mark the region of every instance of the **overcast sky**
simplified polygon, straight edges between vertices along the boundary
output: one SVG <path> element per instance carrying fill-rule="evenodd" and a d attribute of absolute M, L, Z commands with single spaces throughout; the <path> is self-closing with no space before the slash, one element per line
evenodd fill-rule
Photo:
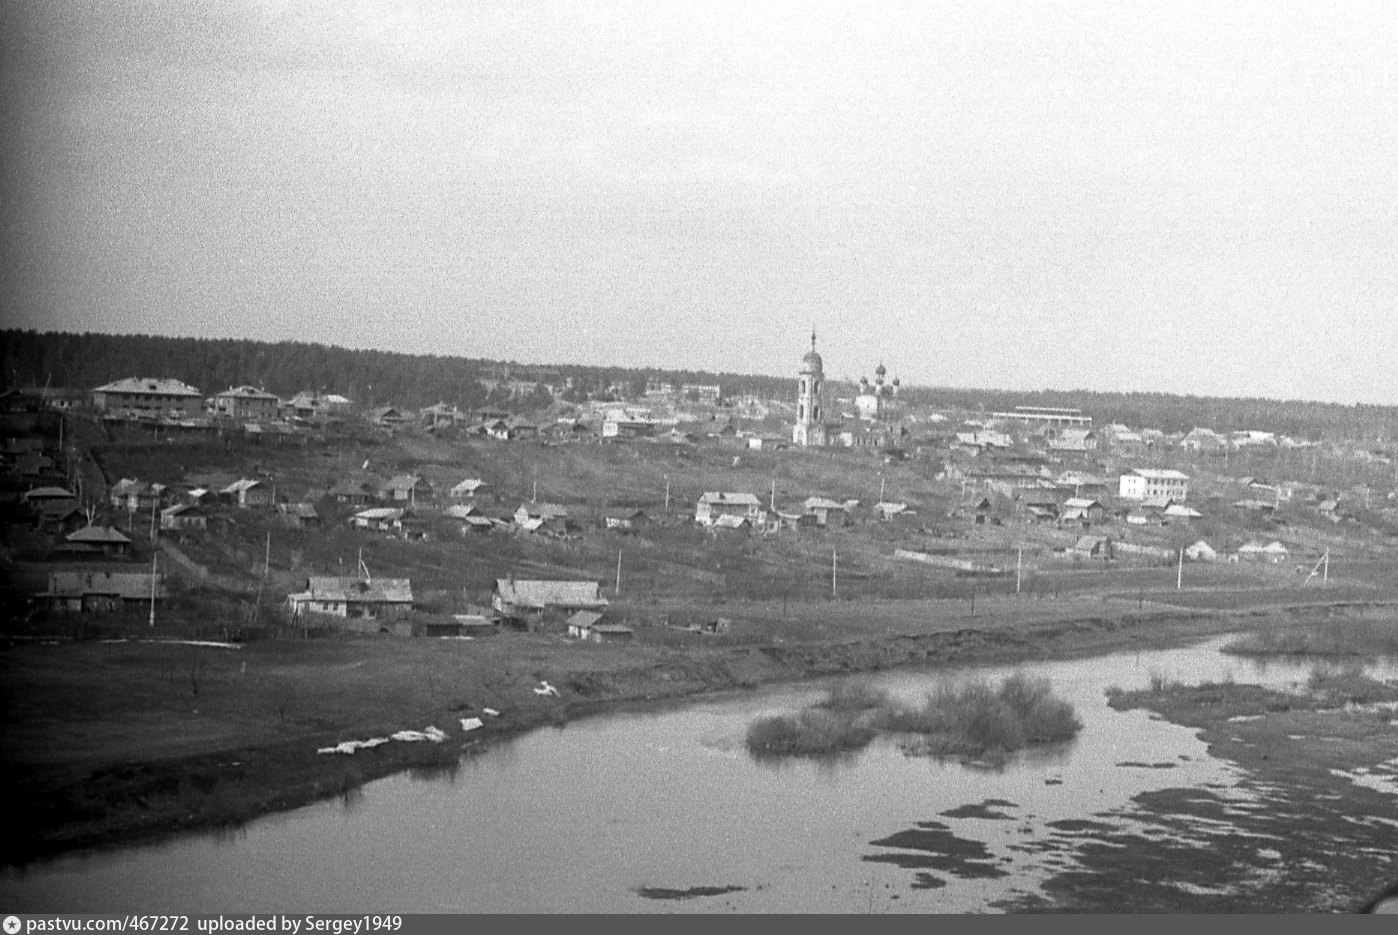
<path fill-rule="evenodd" d="M 1019 3 L 489 2 L 445 0 L 7 0 L 0 8 L 4 76 L 4 324 L 45 329 L 309 340 L 341 345 L 502 359 L 793 373 L 815 323 L 829 375 L 856 378 L 882 360 L 907 383 L 1011 389 L 1079 388 L 1398 403 L 1398 3 Z"/>

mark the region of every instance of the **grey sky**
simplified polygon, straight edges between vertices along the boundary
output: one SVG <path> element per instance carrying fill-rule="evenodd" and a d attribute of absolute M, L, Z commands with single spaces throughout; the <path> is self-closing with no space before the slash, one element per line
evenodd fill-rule
<path fill-rule="evenodd" d="M 1026 389 L 1053 387 L 1292 397 L 1398 404 L 1398 4 L 1160 3 L 392 2 L 385 0 L 10 0 L 4 11 L 5 323 L 24 327 L 310 340 L 395 350 L 548 361 L 789 373 L 815 322 L 830 373 L 854 378 L 882 359 L 907 382 Z"/>

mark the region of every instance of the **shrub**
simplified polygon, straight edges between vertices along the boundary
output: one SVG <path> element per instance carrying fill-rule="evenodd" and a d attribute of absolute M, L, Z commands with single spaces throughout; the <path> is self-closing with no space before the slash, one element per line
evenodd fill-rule
<path fill-rule="evenodd" d="M 1056 742 L 1072 738 L 1083 726 L 1070 702 L 1052 696 L 1050 682 L 1016 673 L 997 688 L 982 680 L 957 686 L 941 685 L 918 705 L 892 703 L 886 693 L 861 683 L 845 683 L 836 687 L 824 701 L 797 714 L 759 719 L 748 728 L 747 746 L 753 753 L 812 755 L 840 752 L 864 747 L 879 731 L 920 735 L 904 748 L 920 753 L 981 755 L 990 752 L 1008 752 L 1032 743 Z"/>
<path fill-rule="evenodd" d="M 817 706 L 834 711 L 860 711 L 886 707 L 891 703 L 887 691 L 875 687 L 866 682 L 851 680 L 838 683 L 830 689 L 826 698 Z"/>
<path fill-rule="evenodd" d="M 809 708 L 794 716 L 782 715 L 759 719 L 749 727 L 746 743 L 751 752 L 762 754 L 780 754 L 813 756 L 846 752 L 866 746 L 875 736 L 874 730 L 851 719 L 819 708 Z"/>

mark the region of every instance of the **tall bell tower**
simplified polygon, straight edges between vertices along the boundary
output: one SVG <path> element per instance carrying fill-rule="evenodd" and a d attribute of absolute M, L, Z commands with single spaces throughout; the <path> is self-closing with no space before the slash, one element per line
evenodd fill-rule
<path fill-rule="evenodd" d="M 824 447 L 827 443 L 822 398 L 824 376 L 822 359 L 816 350 L 816 335 L 813 329 L 811 336 L 811 350 L 803 356 L 798 375 L 798 394 L 796 423 L 793 430 L 793 444 L 803 447 Z"/>

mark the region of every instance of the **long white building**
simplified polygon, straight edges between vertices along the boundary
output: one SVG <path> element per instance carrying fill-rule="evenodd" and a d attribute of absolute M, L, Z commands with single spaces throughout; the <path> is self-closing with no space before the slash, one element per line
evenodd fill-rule
<path fill-rule="evenodd" d="M 1144 500 L 1164 497 L 1177 501 L 1187 500 L 1189 476 L 1177 470 L 1142 468 L 1132 470 L 1121 475 L 1119 482 L 1119 497 L 1126 499 Z"/>

